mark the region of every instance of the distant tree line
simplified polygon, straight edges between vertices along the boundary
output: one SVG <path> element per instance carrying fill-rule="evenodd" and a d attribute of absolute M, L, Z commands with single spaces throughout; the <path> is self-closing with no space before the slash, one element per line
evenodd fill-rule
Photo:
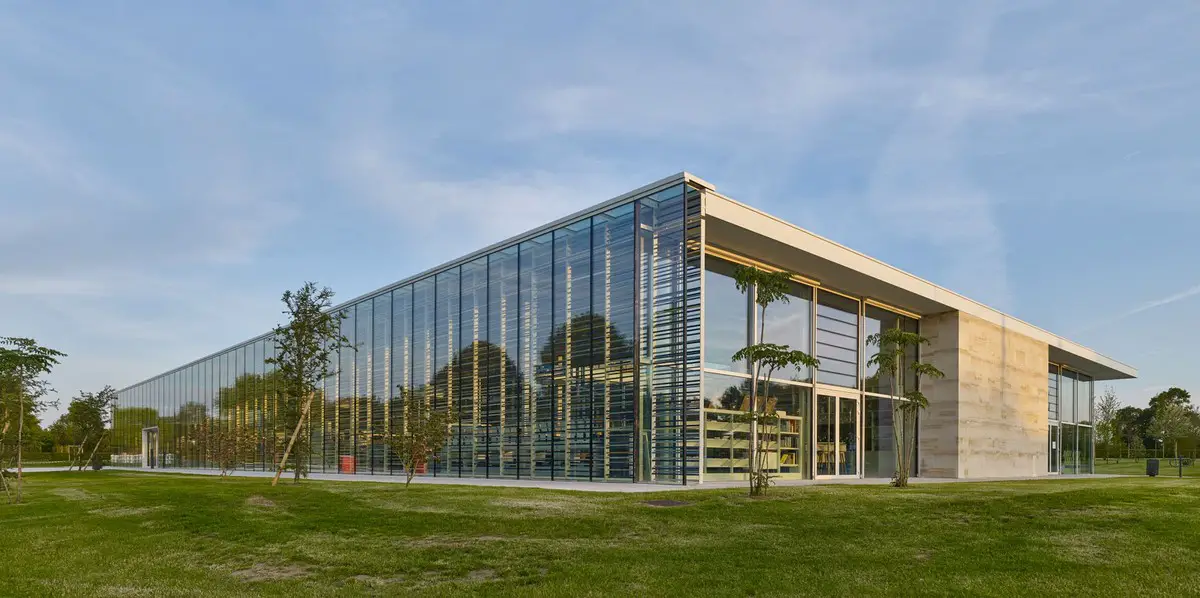
<path fill-rule="evenodd" d="M 1196 457 L 1200 450 L 1200 413 L 1191 402 L 1190 392 L 1178 387 L 1172 387 L 1153 396 L 1145 408 L 1123 405 L 1110 387 L 1096 402 L 1096 458 L 1103 459 L 1138 458 L 1154 455 L 1165 456 L 1182 454 Z"/>

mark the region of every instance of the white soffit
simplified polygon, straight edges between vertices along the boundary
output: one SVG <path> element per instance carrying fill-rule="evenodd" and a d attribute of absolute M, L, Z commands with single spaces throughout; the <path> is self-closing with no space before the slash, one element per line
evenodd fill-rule
<path fill-rule="evenodd" d="M 884 302 L 921 314 L 930 314 L 956 310 L 1048 344 L 1051 361 L 1080 369 L 1100 380 L 1134 378 L 1138 374 L 1136 369 L 1085 347 L 996 310 L 870 257 L 714 192 L 710 187 L 704 194 L 704 209 L 707 241 L 730 250 L 740 252 L 811 277 L 835 289 Z"/>

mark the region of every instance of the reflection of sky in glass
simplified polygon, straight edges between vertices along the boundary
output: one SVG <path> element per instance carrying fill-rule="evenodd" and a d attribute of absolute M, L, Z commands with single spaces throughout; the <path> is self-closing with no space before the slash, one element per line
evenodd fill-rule
<path fill-rule="evenodd" d="M 704 308 L 705 326 L 705 367 L 735 371 L 745 371 L 745 364 L 734 365 L 731 356 L 747 344 L 747 324 L 746 315 L 748 298 L 738 290 L 732 278 L 717 272 L 705 271 L 705 304 Z"/>
<path fill-rule="evenodd" d="M 828 293 L 821 293 L 817 312 L 817 343 L 816 356 L 820 361 L 818 372 L 818 382 L 847 387 L 857 387 L 858 325 L 857 303 L 849 299 Z"/>
<path fill-rule="evenodd" d="M 811 292 L 806 288 L 793 285 L 792 295 L 787 303 L 780 302 L 770 305 L 766 311 L 766 318 L 763 342 L 787 345 L 791 348 L 811 354 L 811 301 L 807 298 Z M 807 368 L 788 367 L 775 372 L 772 378 L 796 381 L 810 381 L 811 375 Z"/>

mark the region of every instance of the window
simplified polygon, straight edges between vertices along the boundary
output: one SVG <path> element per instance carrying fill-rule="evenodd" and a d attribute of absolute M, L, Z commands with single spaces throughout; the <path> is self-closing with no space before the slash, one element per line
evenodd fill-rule
<path fill-rule="evenodd" d="M 734 363 L 732 355 L 748 344 L 748 297 L 737 288 L 733 276 L 734 265 L 711 257 L 706 260 L 705 285 L 704 290 L 705 294 L 704 367 L 739 372 L 748 371 L 745 362 Z"/>
<path fill-rule="evenodd" d="M 864 339 L 888 329 L 899 328 L 907 332 L 918 333 L 918 322 L 914 319 L 868 304 L 865 308 L 864 329 Z M 878 345 L 867 343 L 864 350 L 865 375 L 864 384 L 866 392 L 896 396 L 902 394 L 893 388 L 894 379 L 889 373 L 880 373 L 878 365 L 870 363 L 871 358 L 877 355 L 880 349 Z M 907 371 L 905 377 L 906 391 L 913 390 L 915 386 L 915 378 Z M 910 347 L 907 357 L 910 364 L 918 359 L 917 347 Z"/>
<path fill-rule="evenodd" d="M 1049 367 L 1048 380 L 1048 416 L 1050 420 L 1055 421 L 1059 419 L 1059 367 L 1051 363 Z"/>
<path fill-rule="evenodd" d="M 817 376 L 817 382 L 845 387 L 856 388 L 858 384 L 858 301 L 828 292 L 820 292 L 817 310 L 817 333 L 816 356 L 820 361 Z"/>
<path fill-rule="evenodd" d="M 1076 418 L 1079 423 L 1085 425 L 1091 425 L 1093 418 L 1092 410 L 1093 408 L 1093 383 L 1091 377 L 1083 374 L 1078 374 L 1076 388 Z"/>
<path fill-rule="evenodd" d="M 766 311 L 765 325 L 763 331 L 763 342 L 780 344 L 812 354 L 811 342 L 812 314 L 812 291 L 810 287 L 792 281 L 788 294 L 788 302 L 778 302 L 770 305 Z M 772 378 L 782 380 L 811 382 L 812 374 L 809 368 L 791 367 L 775 371 Z"/>
<path fill-rule="evenodd" d="M 1060 416 L 1062 421 L 1073 423 L 1077 421 L 1076 404 L 1076 399 L 1075 399 L 1077 374 L 1070 370 L 1063 368 L 1059 384 L 1060 406 Z"/>

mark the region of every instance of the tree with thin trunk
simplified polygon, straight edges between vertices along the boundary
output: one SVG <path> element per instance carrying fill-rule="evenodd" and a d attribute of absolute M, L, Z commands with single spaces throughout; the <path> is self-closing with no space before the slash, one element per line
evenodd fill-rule
<path fill-rule="evenodd" d="M 336 369 L 331 368 L 331 357 L 337 350 L 354 348 L 340 330 L 341 321 L 347 317 L 344 311 L 335 312 L 331 310 L 334 293 L 327 287 L 318 289 L 315 283 L 306 282 L 298 291 L 285 291 L 282 298 L 289 322 L 274 329 L 275 356 L 264 360 L 276 366 L 282 386 L 282 397 L 285 404 L 281 414 L 281 425 L 291 427 L 289 440 L 277 466 L 271 485 L 275 486 L 288 464 L 289 456 L 296 483 L 302 476 L 306 477 L 310 450 L 308 436 L 302 433 L 311 411 L 312 404 L 326 378 L 336 373 Z"/>
<path fill-rule="evenodd" d="M 1194 432 L 1191 410 L 1181 402 L 1165 402 L 1158 405 L 1153 416 L 1149 429 L 1155 437 L 1162 439 L 1164 443 L 1173 442 L 1175 458 L 1178 459 L 1178 441 L 1189 436 Z"/>
<path fill-rule="evenodd" d="M 448 412 L 433 409 L 422 400 L 413 398 L 402 385 L 399 391 L 404 401 L 404 420 L 402 429 L 394 430 L 385 437 L 385 441 L 402 464 L 406 475 L 406 487 L 410 484 L 415 475 L 423 471 L 432 459 L 440 454 L 450 436 L 449 426 L 453 416 Z"/>
<path fill-rule="evenodd" d="M 770 393 L 770 380 L 775 371 L 791 366 L 796 367 L 817 368 L 820 362 L 804 351 L 793 349 L 787 345 L 765 342 L 766 309 L 773 303 L 789 303 L 792 273 L 784 271 L 771 272 L 751 266 L 737 266 L 734 271 L 735 284 L 741 292 L 751 295 L 758 309 L 759 329 L 753 333 L 754 343 L 737 351 L 731 358 L 736 362 L 745 362 L 750 366 L 751 380 L 749 410 L 737 417 L 737 421 L 750 424 L 750 445 L 748 457 L 749 492 L 751 496 L 761 496 L 772 483 L 768 457 L 773 443 L 778 441 L 778 415 L 767 410 L 769 401 L 759 402 L 760 392 Z"/>
<path fill-rule="evenodd" d="M 72 400 L 64 417 L 66 428 L 79 438 L 79 449 L 73 466 L 77 466 L 80 471 L 91 462 L 99 448 L 106 441 L 113 408 L 117 400 L 117 391 L 110 386 L 105 386 L 100 392 L 81 392 Z"/>
<path fill-rule="evenodd" d="M 8 494 L 7 448 L 7 437 L 15 419 L 16 425 L 15 459 L 16 465 L 16 491 L 15 502 L 20 503 L 22 499 L 24 427 L 26 419 L 33 416 L 48 404 L 44 400 L 53 390 L 41 377 L 51 372 L 65 354 L 39 345 L 34 339 L 15 337 L 0 337 L 0 419 L 0 482 Z"/>
<path fill-rule="evenodd" d="M 191 440 L 203 448 L 205 458 L 218 466 L 222 477 L 226 477 L 247 461 L 255 460 L 259 442 L 258 431 L 252 426 L 236 424 L 232 429 L 227 429 L 224 423 L 207 416 L 203 421 L 193 426 L 190 435 Z"/>
<path fill-rule="evenodd" d="M 896 469 L 891 484 L 896 487 L 907 487 L 912 469 L 912 457 L 916 432 L 917 413 L 928 406 L 928 399 L 920 390 L 921 377 L 944 378 L 944 373 L 930 363 L 921 362 L 917 358 L 919 347 L 931 343 L 928 339 L 916 333 L 905 331 L 897 327 L 886 329 L 867 337 L 867 345 L 878 347 L 878 353 L 868 360 L 868 364 L 877 366 L 880 374 L 890 376 L 893 396 L 892 407 L 896 455 Z M 913 382 L 911 390 L 906 390 L 910 378 Z"/>
<path fill-rule="evenodd" d="M 1122 405 L 1113 388 L 1109 386 L 1095 404 L 1096 432 L 1104 448 L 1104 461 L 1108 461 L 1112 445 L 1118 441 L 1117 426 L 1117 414 Z"/>

